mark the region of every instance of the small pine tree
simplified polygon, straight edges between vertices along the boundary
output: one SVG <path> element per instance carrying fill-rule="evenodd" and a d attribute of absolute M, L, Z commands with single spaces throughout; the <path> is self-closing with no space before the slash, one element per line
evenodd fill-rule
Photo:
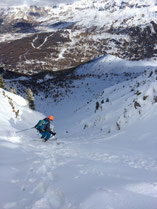
<path fill-rule="evenodd" d="M 29 88 L 28 88 L 26 93 L 26 97 L 28 101 L 29 105 L 29 107 L 33 110 L 35 110 L 34 98 L 32 90 Z"/>
<path fill-rule="evenodd" d="M 96 104 L 95 113 L 99 108 L 99 102 L 96 102 Z"/>
<path fill-rule="evenodd" d="M 1 88 L 5 90 L 6 88 L 6 86 L 3 80 L 2 76 L 0 76 L 0 88 Z"/>
<path fill-rule="evenodd" d="M 12 93 L 17 94 L 16 89 L 14 87 L 10 87 L 9 91 Z"/>
<path fill-rule="evenodd" d="M 108 99 L 107 97 L 106 102 L 109 102 L 109 98 Z"/>

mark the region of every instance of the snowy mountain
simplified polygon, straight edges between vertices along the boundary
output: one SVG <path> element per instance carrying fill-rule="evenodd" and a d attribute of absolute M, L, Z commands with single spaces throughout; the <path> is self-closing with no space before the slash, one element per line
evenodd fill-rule
<path fill-rule="evenodd" d="M 13 208 L 18 209 L 24 208 L 33 209 L 97 209 L 99 204 L 99 209 L 130 209 L 134 208 L 143 209 L 156 209 L 157 201 L 157 183 L 156 179 L 157 165 L 156 153 L 157 91 L 156 81 L 157 77 L 156 61 L 151 60 L 139 61 L 128 61 L 108 55 L 80 67 L 64 74 L 45 74 L 44 78 L 38 80 L 35 76 L 29 77 L 14 77 L 5 79 L 7 86 L 11 85 L 20 86 L 21 92 L 24 87 L 32 83 L 38 92 L 35 96 L 37 110 L 44 114 L 30 110 L 26 100 L 18 96 L 0 89 L 0 130 L 1 134 L 0 139 L 0 163 L 2 172 L 0 174 L 0 185 L 3 189 L 0 193 L 0 208 L 5 209 Z M 54 114 L 55 119 L 53 124 L 57 133 L 57 142 L 51 140 L 46 143 L 41 142 L 40 137 L 32 127 L 36 124 L 38 120 L 50 114 Z M 4 77 L 8 75 L 6 71 L 2 73 Z M 57 96 L 53 99 L 50 95 L 54 96 L 56 92 Z M 17 131 L 29 129 L 29 130 L 21 132 Z M 44 91 L 41 85 L 46 86 Z"/>
<path fill-rule="evenodd" d="M 101 56 L 108 54 L 123 58 L 130 60 L 140 60 L 146 58 L 156 57 L 157 51 L 156 45 L 157 39 L 156 6 L 156 0 L 144 1 L 140 0 L 136 1 L 107 0 L 97 0 L 89 1 L 81 0 L 71 4 L 61 4 L 57 6 L 51 6 L 39 7 L 35 6 L 25 7 L 24 6 L 5 8 L 0 8 L 0 50 L 1 56 L 0 63 L 2 68 L 26 74 L 34 74 L 43 71 L 55 71 L 69 69 L 79 66 Z"/>
<path fill-rule="evenodd" d="M 123 1 L 117 0 L 81 0 L 71 4 L 62 4 L 42 7 L 32 6 L 28 7 L 24 6 L 5 8 L 0 8 L 0 73 L 8 89 L 0 89 L 0 189 L 0 209 L 127 209 L 157 209 L 157 160 L 156 147 L 157 143 L 156 136 L 157 112 L 157 62 L 156 58 L 157 48 L 156 0 L 127 0 Z M 52 126 L 57 135 L 45 143 L 41 139 L 34 126 L 39 120 L 52 114 L 54 118 Z M 32 89 L 34 95 L 36 111 L 31 110 L 25 98 L 28 87 Z M 8 91 L 11 86 L 17 90 L 17 95 Z"/>

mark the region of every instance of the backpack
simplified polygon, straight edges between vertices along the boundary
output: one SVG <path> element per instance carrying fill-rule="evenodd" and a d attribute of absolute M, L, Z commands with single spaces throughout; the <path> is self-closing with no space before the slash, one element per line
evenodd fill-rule
<path fill-rule="evenodd" d="M 45 130 L 45 126 L 48 122 L 43 119 L 44 120 L 38 120 L 40 121 L 36 124 L 35 128 L 40 132 L 45 132 L 44 128 Z"/>

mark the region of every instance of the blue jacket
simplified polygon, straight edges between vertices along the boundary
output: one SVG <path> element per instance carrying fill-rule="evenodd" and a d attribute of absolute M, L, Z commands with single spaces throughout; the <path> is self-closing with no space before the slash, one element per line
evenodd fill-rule
<path fill-rule="evenodd" d="M 52 134 L 56 134 L 51 130 L 50 126 L 51 120 L 50 122 L 49 118 L 45 118 L 44 120 L 48 122 L 46 124 L 44 130 L 50 132 Z"/>

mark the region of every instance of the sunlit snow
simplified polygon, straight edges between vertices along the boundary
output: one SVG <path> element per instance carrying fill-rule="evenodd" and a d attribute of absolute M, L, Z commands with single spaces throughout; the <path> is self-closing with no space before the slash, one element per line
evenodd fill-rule
<path fill-rule="evenodd" d="M 96 96 L 91 99 L 89 94 L 85 94 L 85 88 L 81 80 L 73 83 L 81 87 L 73 89 L 72 94 L 56 105 L 48 99 L 44 102 L 36 98 L 36 105 L 40 112 L 30 110 L 26 101 L 21 97 L 0 89 L 0 165 L 1 169 L 0 176 L 0 208 L 5 209 L 19 209 L 23 208 L 30 209 L 124 209 L 131 209 L 135 208 L 140 209 L 156 209 L 157 203 L 157 157 L 156 150 L 157 142 L 156 138 L 157 108 L 156 98 L 157 94 L 156 73 L 156 61 L 147 60 L 138 62 L 131 62 L 119 59 L 112 56 L 105 56 L 100 59 L 79 68 L 77 73 L 94 72 L 102 76 L 102 80 L 97 81 L 96 78 L 84 80 L 84 83 L 88 82 L 92 92 L 95 90 Z M 38 120 L 49 114 L 55 115 L 54 125 L 57 135 L 57 141 L 50 140 L 46 143 L 42 142 L 35 129 L 31 129 L 36 124 Z M 19 110 L 19 115 L 16 117 L 8 98 L 11 98 L 15 111 Z M 98 100 L 102 106 L 95 112 L 95 104 Z M 134 103 L 136 100 L 142 106 L 135 108 Z M 18 132 L 25 129 L 29 129 L 28 131 Z M 106 98 L 110 99 L 106 103 Z M 92 100 L 87 103 L 88 99 Z M 49 79 L 48 75 L 45 79 Z M 104 103 L 100 102 L 104 99 Z M 105 75 L 109 77 L 103 77 Z"/>

